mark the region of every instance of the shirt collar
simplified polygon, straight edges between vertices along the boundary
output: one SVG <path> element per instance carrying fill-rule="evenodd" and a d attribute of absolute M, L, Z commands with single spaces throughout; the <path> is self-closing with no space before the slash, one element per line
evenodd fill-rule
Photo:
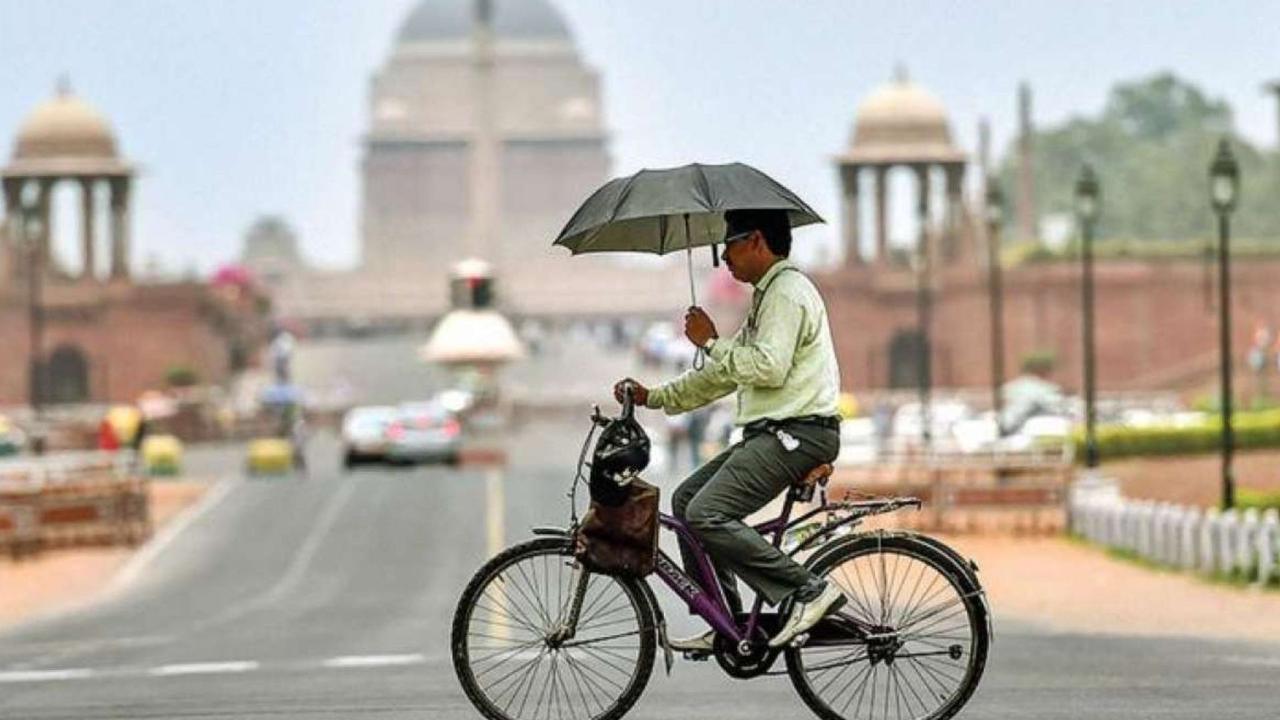
<path fill-rule="evenodd" d="M 762 277 L 756 282 L 754 287 L 758 291 L 762 288 L 767 286 L 770 280 L 786 267 L 792 267 L 792 264 L 788 258 L 781 258 L 769 267 Z"/>

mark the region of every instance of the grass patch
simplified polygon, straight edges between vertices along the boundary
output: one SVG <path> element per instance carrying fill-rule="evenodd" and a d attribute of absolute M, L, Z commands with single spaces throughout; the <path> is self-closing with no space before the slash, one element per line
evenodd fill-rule
<path fill-rule="evenodd" d="M 1280 490 L 1269 491 L 1250 489 L 1237 489 L 1235 498 L 1237 509 L 1241 510 L 1251 508 L 1255 508 L 1261 511 L 1272 508 L 1280 509 Z"/>

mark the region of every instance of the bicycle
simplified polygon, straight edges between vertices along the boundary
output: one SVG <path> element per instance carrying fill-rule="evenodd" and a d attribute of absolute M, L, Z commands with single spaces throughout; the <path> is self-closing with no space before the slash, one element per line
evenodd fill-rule
<path fill-rule="evenodd" d="M 764 600 L 757 596 L 750 612 L 732 616 L 708 557 L 689 528 L 680 519 L 660 513 L 659 526 L 680 536 L 694 548 L 701 580 L 689 577 L 660 549 L 654 573 L 717 632 L 711 655 L 729 676 L 741 679 L 786 673 L 806 706 L 825 720 L 901 717 L 936 720 L 952 717 L 970 698 L 982 676 L 992 638 L 990 613 L 975 565 L 935 538 L 903 531 L 852 532 L 865 518 L 923 504 L 912 497 L 860 498 L 829 503 L 825 487 L 832 466 L 820 465 L 788 490 L 779 516 L 752 526 L 780 548 L 787 534 L 796 542 L 787 552 L 792 558 L 806 552 L 805 567 L 839 585 L 848 602 L 786 648 L 770 649 L 766 641 L 778 630 L 792 608 L 785 602 L 773 613 L 762 612 Z M 506 549 L 482 565 L 463 591 L 453 619 L 451 649 L 455 671 L 467 697 L 483 715 L 494 720 L 576 719 L 617 720 L 640 698 L 651 676 L 657 648 L 661 646 L 668 675 L 674 662 L 663 613 L 648 580 L 591 573 L 574 559 L 572 538 L 578 523 L 576 493 L 594 432 L 609 422 L 596 407 L 570 491 L 570 527 L 535 527 L 535 538 Z M 821 494 L 816 507 L 791 520 L 795 505 L 811 502 L 816 488 Z M 623 399 L 623 418 L 632 416 L 630 396 Z M 779 654 L 784 656 L 786 670 L 772 670 Z M 691 660 L 707 660 L 707 653 L 684 653 Z"/>

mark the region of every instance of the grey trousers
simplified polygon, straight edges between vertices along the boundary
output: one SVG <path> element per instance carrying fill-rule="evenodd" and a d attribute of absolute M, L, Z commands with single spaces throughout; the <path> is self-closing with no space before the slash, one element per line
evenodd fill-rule
<path fill-rule="evenodd" d="M 728 448 L 697 470 L 677 487 L 672 497 L 673 514 L 688 524 L 712 559 L 730 609 L 737 613 L 743 609 L 735 578 L 740 577 L 771 604 L 777 604 L 813 579 L 811 573 L 777 549 L 742 520 L 762 508 L 819 464 L 833 461 L 839 450 L 839 431 L 814 425 L 788 424 L 784 430 L 800 443 L 790 451 L 772 432 L 748 432 L 742 441 Z M 681 540 L 680 547 L 686 573 L 704 582 L 690 548 Z"/>

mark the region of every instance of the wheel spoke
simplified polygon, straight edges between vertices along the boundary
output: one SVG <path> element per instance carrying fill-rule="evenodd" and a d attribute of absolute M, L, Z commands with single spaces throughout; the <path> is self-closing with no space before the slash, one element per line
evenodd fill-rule
<path fill-rule="evenodd" d="M 965 582 L 950 562 L 925 548 L 917 550 L 908 540 L 872 537 L 828 564 L 822 572 L 841 587 L 850 603 L 840 614 L 848 619 L 885 627 L 885 633 L 868 639 L 850 634 L 846 644 L 836 635 L 799 650 L 801 674 L 792 677 L 807 686 L 805 697 L 819 714 L 830 712 L 852 720 L 913 720 L 935 716 L 977 679 L 970 676 L 986 630 L 974 609 L 973 597 L 981 592 Z M 950 656 L 957 645 L 963 650 L 958 660 Z"/>
<path fill-rule="evenodd" d="M 454 642 L 462 641 L 465 652 L 454 661 L 467 663 L 460 675 L 477 707 L 487 715 L 536 720 L 594 720 L 622 703 L 634 702 L 652 667 L 654 645 L 644 606 L 624 581 L 601 575 L 587 574 L 574 637 L 564 644 L 547 644 L 551 632 L 567 623 L 580 576 L 564 547 L 542 546 L 500 561 L 461 607 L 466 625 L 455 625 Z"/>

